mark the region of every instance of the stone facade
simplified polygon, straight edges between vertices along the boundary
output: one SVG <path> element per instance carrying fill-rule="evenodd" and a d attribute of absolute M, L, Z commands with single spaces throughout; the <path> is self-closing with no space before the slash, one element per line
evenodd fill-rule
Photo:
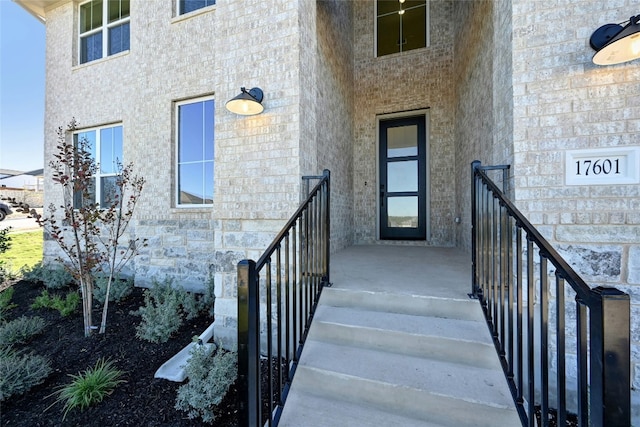
<path fill-rule="evenodd" d="M 375 58 L 374 1 L 230 0 L 178 17 L 173 2 L 131 2 L 131 51 L 79 66 L 77 58 L 77 3 L 62 0 L 47 9 L 47 78 L 45 159 L 50 159 L 55 145 L 55 129 L 75 118 L 85 127 L 123 123 L 125 160 L 133 162 L 148 182 L 130 232 L 151 242 L 132 265 L 139 285 L 169 274 L 184 286 L 199 286 L 212 274 L 216 281 L 218 319 L 230 331 L 235 330 L 235 265 L 241 258 L 257 258 L 297 206 L 304 192 L 301 175 L 318 175 L 326 168 L 332 171 L 332 251 L 353 244 L 378 243 L 378 119 L 391 115 L 420 110 L 428 116 L 428 179 L 429 234 L 424 244 L 470 249 L 470 162 L 511 165 L 509 191 L 516 204 L 591 285 L 617 286 L 632 295 L 633 387 L 640 388 L 640 194 L 639 185 L 569 186 L 564 182 L 566 150 L 640 145 L 640 62 L 603 67 L 592 64 L 588 36 L 602 24 L 621 21 L 637 11 L 633 1 L 430 0 L 429 5 L 429 47 Z M 215 205 L 210 209 L 183 209 L 175 206 L 175 102 L 203 96 L 215 97 Z M 237 94 L 241 86 L 260 86 L 265 92 L 265 113 L 250 117 L 235 116 L 224 109 L 224 102 Z M 61 202 L 50 182 L 46 181 L 46 204 Z M 56 252 L 53 242 L 46 242 L 46 256 Z"/>
<path fill-rule="evenodd" d="M 565 183 L 565 158 L 567 150 L 633 146 L 638 146 L 638 124 L 640 117 L 637 95 L 640 89 L 640 67 L 637 61 L 610 67 L 595 66 L 590 60 L 594 52 L 589 46 L 589 37 L 594 30 L 605 23 L 621 21 L 634 12 L 633 2 L 544 2 L 521 0 L 455 2 L 454 21 L 465 23 L 455 28 L 456 123 L 457 209 L 461 213 L 462 223 L 456 236 L 458 246 L 468 248 L 470 243 L 469 163 L 476 158 L 484 164 L 510 164 L 510 193 L 518 207 L 587 282 L 591 286 L 615 286 L 632 296 L 632 378 L 634 390 L 640 386 L 640 327 L 638 323 L 640 312 L 638 258 L 640 240 L 637 210 L 640 206 L 638 185 L 596 185 L 570 186 Z M 640 425 L 640 397 L 634 393 L 634 425 Z M 575 377 L 575 366 L 570 366 L 568 375 Z M 570 309 L 566 316 L 576 316 Z"/>
<path fill-rule="evenodd" d="M 640 203 L 639 185 L 601 185 L 567 186 L 564 181 L 566 151 L 575 149 L 638 146 L 640 111 L 637 94 L 640 90 L 640 66 L 637 61 L 608 67 L 595 66 L 591 60 L 593 52 L 587 43 L 591 33 L 601 25 L 624 20 L 637 9 L 637 3 L 630 1 L 608 2 L 585 1 L 576 3 L 566 2 L 547 3 L 513 0 L 513 57 L 514 151 L 513 172 L 516 203 L 539 228 L 590 286 L 615 286 L 632 295 L 632 372 L 634 389 L 639 388 L 640 350 L 638 314 L 640 310 L 639 288 L 640 283 L 634 273 L 638 260 L 633 258 L 640 244 L 640 222 L 637 213 Z M 635 404 L 635 425 L 640 424 L 639 404 Z M 640 396 L 635 395 L 633 400 L 640 401 Z"/>
<path fill-rule="evenodd" d="M 241 258 L 257 258 L 298 205 L 301 195 L 301 174 L 320 173 L 328 164 L 319 164 L 317 136 L 315 129 L 316 111 L 307 109 L 314 97 L 300 88 L 312 86 L 317 74 L 311 59 L 316 57 L 315 3 L 283 0 L 273 2 L 251 1 L 225 2 L 181 16 L 176 15 L 175 2 L 131 2 L 131 51 L 79 65 L 77 55 L 77 5 L 71 2 L 57 4 L 47 11 L 47 43 L 46 158 L 50 159 L 55 145 L 55 130 L 75 117 L 82 128 L 121 122 L 124 130 L 124 156 L 147 181 L 129 233 L 149 240 L 149 244 L 134 261 L 136 284 L 147 286 L 153 278 L 173 277 L 179 285 L 189 288 L 202 286 L 209 275 L 216 277 L 217 309 L 220 326 L 235 330 L 235 265 Z M 211 95 L 216 100 L 215 121 L 215 205 L 211 208 L 178 208 L 175 203 L 175 102 Z M 237 94 L 240 86 L 265 88 L 265 114 L 253 117 L 235 116 L 224 109 L 224 102 Z M 344 191 L 336 204 L 342 214 L 337 214 L 334 223 L 343 227 L 349 224 L 348 191 Z M 336 180 L 338 188 L 349 189 L 348 170 L 344 165 Z M 62 202 L 55 188 L 47 181 L 47 204 Z M 56 253 L 55 243 L 47 241 L 45 252 L 48 257 Z M 331 143 L 341 137 L 339 148 L 351 139 L 334 133 Z M 335 240 L 344 247 L 348 238 Z"/>

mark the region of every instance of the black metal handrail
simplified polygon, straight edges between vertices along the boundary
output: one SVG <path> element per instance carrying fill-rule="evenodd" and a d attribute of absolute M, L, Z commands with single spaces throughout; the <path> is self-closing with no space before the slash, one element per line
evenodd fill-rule
<path fill-rule="evenodd" d="M 483 167 L 479 161 L 471 163 L 472 175 L 472 296 L 479 298 L 523 425 L 535 426 L 537 411 L 542 426 L 548 426 L 550 417 L 553 412 L 558 426 L 564 426 L 571 413 L 576 415 L 580 426 L 629 426 L 631 421 L 630 370 L 630 306 L 629 295 L 614 288 L 606 287 L 590 288 L 555 250 L 487 175 L 488 170 L 509 170 L 506 166 Z M 568 384 L 566 372 L 576 369 L 576 384 Z M 565 305 L 567 295 L 575 295 L 576 305 Z M 555 274 L 555 287 L 549 285 L 550 277 Z M 575 346 L 575 355 L 567 341 Z M 507 183 L 506 173 L 503 184 Z"/>
<path fill-rule="evenodd" d="M 237 271 L 238 287 L 238 371 L 240 403 L 239 421 L 241 427 L 256 427 L 264 424 L 263 410 L 267 411 L 267 425 L 277 426 L 313 316 L 322 288 L 330 283 L 330 172 L 326 169 L 321 176 L 302 178 L 320 180 L 308 196 L 257 262 L 245 259 L 239 262 Z M 262 355 L 266 356 L 263 368 L 261 361 Z M 261 397 L 266 394 L 266 404 Z"/>

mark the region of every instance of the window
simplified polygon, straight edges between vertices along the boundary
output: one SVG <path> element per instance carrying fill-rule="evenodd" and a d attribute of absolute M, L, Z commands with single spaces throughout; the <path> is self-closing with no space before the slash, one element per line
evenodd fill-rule
<path fill-rule="evenodd" d="M 179 13 L 180 15 L 188 13 L 208 6 L 215 5 L 215 0 L 178 0 Z"/>
<path fill-rule="evenodd" d="M 428 46 L 428 0 L 377 0 L 376 5 L 376 55 L 380 56 L 422 48 Z"/>
<path fill-rule="evenodd" d="M 80 64 L 85 63 L 124 51 L 130 50 L 130 43 L 129 0 L 94 0 L 80 5 L 79 42 L 79 48 Z"/>
<path fill-rule="evenodd" d="M 203 99 L 198 101 L 189 101 L 177 104 L 177 204 L 181 206 L 194 206 L 211 205 L 213 201 L 214 175 L 214 99 Z"/>
<path fill-rule="evenodd" d="M 110 126 L 80 131 L 74 134 L 74 144 L 77 146 L 82 141 L 86 142 L 86 149 L 91 153 L 96 165 L 96 170 L 94 174 L 95 181 L 91 190 L 91 200 L 82 201 L 82 194 L 74 194 L 74 206 L 78 207 L 85 203 L 98 203 L 102 206 L 107 206 L 112 200 L 118 189 L 116 185 L 117 175 L 119 171 L 119 164 L 123 164 L 123 130 L 122 126 Z"/>

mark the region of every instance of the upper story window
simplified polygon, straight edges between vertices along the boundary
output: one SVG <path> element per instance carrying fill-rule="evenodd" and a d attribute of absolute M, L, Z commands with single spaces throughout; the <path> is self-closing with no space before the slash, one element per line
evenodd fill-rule
<path fill-rule="evenodd" d="M 376 0 L 376 57 L 426 47 L 428 43 L 428 0 Z"/>
<path fill-rule="evenodd" d="M 213 204 L 214 174 L 214 100 L 210 98 L 203 98 L 198 100 L 185 101 L 177 104 L 177 169 L 177 205 L 182 206 L 200 206 Z"/>
<path fill-rule="evenodd" d="M 121 52 L 129 50 L 130 46 L 130 0 L 95 0 L 80 4 L 79 43 L 79 55 L 81 64 Z"/>
<path fill-rule="evenodd" d="M 102 127 L 84 130 L 74 133 L 74 143 L 77 148 L 80 143 L 83 149 L 89 152 L 95 163 L 96 169 L 93 175 L 94 179 L 93 185 L 89 192 L 90 194 L 90 200 L 83 200 L 81 194 L 74 194 L 74 206 L 78 207 L 85 203 L 98 203 L 102 206 L 107 206 L 113 201 L 118 189 L 116 183 L 120 167 L 123 163 L 123 129 L 121 125 L 114 126 Z"/>
<path fill-rule="evenodd" d="M 215 0 L 178 0 L 178 6 L 180 15 L 188 13 L 208 6 L 215 5 Z"/>

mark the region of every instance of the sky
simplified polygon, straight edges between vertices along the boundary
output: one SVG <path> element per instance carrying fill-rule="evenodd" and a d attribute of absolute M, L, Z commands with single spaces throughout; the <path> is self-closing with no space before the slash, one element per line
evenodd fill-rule
<path fill-rule="evenodd" d="M 11 0 L 0 0 L 0 169 L 10 169 L 22 171 L 31 171 L 44 167 L 43 141 L 44 137 L 45 50 L 45 25 Z"/>

